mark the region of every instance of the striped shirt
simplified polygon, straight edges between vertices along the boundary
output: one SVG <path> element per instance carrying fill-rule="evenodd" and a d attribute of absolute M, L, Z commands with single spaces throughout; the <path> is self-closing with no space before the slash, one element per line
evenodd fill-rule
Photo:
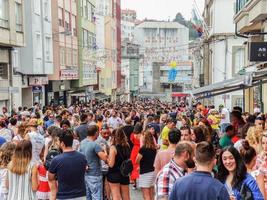
<path fill-rule="evenodd" d="M 169 163 L 164 166 L 162 170 L 158 173 L 156 180 L 155 189 L 156 195 L 156 199 L 160 199 L 164 197 L 168 197 L 174 184 L 177 179 L 184 176 L 185 174 L 185 170 L 177 165 L 174 161 L 173 158 Z"/>
<path fill-rule="evenodd" d="M 33 165 L 31 164 L 29 164 L 28 169 L 25 174 L 21 175 L 15 174 L 10 171 L 8 171 L 8 183 L 9 188 L 8 195 L 8 200 L 36 200 L 36 196 L 32 189 L 31 176 L 32 169 Z"/>

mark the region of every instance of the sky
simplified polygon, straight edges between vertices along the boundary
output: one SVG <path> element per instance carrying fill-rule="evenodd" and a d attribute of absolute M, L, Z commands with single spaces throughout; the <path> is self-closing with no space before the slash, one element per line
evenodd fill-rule
<path fill-rule="evenodd" d="M 193 7 L 193 3 L 194 1 L 197 3 L 198 7 L 202 15 L 202 13 L 204 6 L 204 1 L 206 0 L 121 0 L 121 5 L 123 9 L 131 9 L 136 10 L 137 14 L 137 18 L 141 20 L 147 18 L 147 19 L 166 20 L 170 19 L 172 21 L 175 17 L 175 15 L 179 12 L 181 12 L 185 18 L 185 19 L 189 20 L 191 17 L 191 11 Z"/>

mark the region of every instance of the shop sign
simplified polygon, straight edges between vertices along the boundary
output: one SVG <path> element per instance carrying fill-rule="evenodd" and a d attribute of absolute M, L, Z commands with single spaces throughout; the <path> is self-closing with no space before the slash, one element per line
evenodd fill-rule
<path fill-rule="evenodd" d="M 48 77 L 44 77 L 34 76 L 33 77 L 29 77 L 29 86 L 34 86 L 47 85 L 48 83 Z"/>
<path fill-rule="evenodd" d="M 248 44 L 250 44 L 249 53 L 250 51 L 249 59 L 251 62 L 262 61 L 267 61 L 267 42 L 252 42 Z"/>
<path fill-rule="evenodd" d="M 60 72 L 60 76 L 61 80 L 67 80 L 78 79 L 78 70 L 70 69 L 62 69 Z"/>
<path fill-rule="evenodd" d="M 35 93 L 42 93 L 42 86 L 32 86 L 32 92 Z"/>

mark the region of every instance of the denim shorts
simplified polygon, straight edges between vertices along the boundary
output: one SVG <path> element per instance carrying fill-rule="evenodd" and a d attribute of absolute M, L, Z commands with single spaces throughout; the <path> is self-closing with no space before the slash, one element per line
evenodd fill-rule
<path fill-rule="evenodd" d="M 101 176 L 91 176 L 85 175 L 86 193 L 87 200 L 103 200 L 103 177 Z"/>

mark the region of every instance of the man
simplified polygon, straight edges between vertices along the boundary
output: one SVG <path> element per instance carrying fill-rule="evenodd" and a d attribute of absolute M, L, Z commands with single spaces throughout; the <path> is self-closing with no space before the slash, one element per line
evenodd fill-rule
<path fill-rule="evenodd" d="M 140 119 L 137 115 L 137 112 L 134 110 L 132 110 L 130 116 L 131 114 L 131 118 L 133 121 L 135 126 L 136 123 L 140 121 Z"/>
<path fill-rule="evenodd" d="M 234 128 L 232 125 L 227 126 L 225 129 L 225 133 L 226 131 L 225 135 L 222 136 L 219 141 L 220 147 L 223 148 L 227 146 L 233 145 L 234 143 L 233 141 L 232 143 L 232 139 L 235 135 Z"/>
<path fill-rule="evenodd" d="M 163 129 L 161 133 L 161 136 L 160 137 L 162 142 L 161 149 L 163 150 L 167 149 L 169 144 L 168 137 L 170 129 L 175 128 L 176 124 L 176 120 L 175 120 L 171 118 L 169 118 L 168 120 L 167 118 L 166 125 Z"/>
<path fill-rule="evenodd" d="M 211 174 L 212 170 L 216 164 L 216 157 L 215 159 L 216 154 L 212 144 L 206 142 L 202 142 L 196 145 L 196 153 L 195 157 L 197 169 L 196 171 L 188 175 L 177 180 L 173 187 L 170 195 L 169 200 L 229 200 L 230 198 L 228 193 L 225 187 L 222 183 L 217 180 L 213 178 Z"/>
<path fill-rule="evenodd" d="M 87 122 L 88 126 L 95 125 L 96 125 L 96 121 L 95 123 L 94 118 L 95 118 L 93 113 L 88 113 L 88 121 Z"/>
<path fill-rule="evenodd" d="M 175 128 L 173 129 L 171 129 L 169 133 L 169 145 L 167 149 L 162 151 L 159 151 L 156 156 L 155 158 L 154 165 L 155 170 L 155 174 L 159 174 L 158 173 L 166 164 L 170 162 L 170 161 L 173 157 L 175 153 L 176 146 L 180 140 L 181 136 L 181 131 Z"/>
<path fill-rule="evenodd" d="M 186 141 L 190 142 L 191 140 L 191 132 L 190 127 L 186 126 L 182 126 L 180 129 L 181 133 L 181 141 Z"/>
<path fill-rule="evenodd" d="M 87 114 L 83 113 L 82 113 L 80 117 L 81 122 L 79 126 L 74 130 L 74 132 L 79 139 L 80 142 L 87 137 L 88 133 L 87 135 L 88 131 L 88 118 Z"/>
<path fill-rule="evenodd" d="M 86 156 L 86 157 L 88 168 L 86 171 L 85 177 L 86 187 L 86 193 L 87 199 L 98 200 L 102 200 L 103 198 L 103 183 L 101 167 L 101 163 L 100 160 L 106 161 L 107 159 L 107 155 L 96 141 L 98 137 L 98 127 L 95 125 L 89 126 L 87 138 L 82 141 L 80 147 L 80 152 Z"/>
<path fill-rule="evenodd" d="M 172 188 L 176 180 L 184 176 L 186 170 L 189 166 L 191 168 L 188 163 L 192 164 L 193 160 L 193 149 L 190 144 L 189 144 L 185 142 L 180 142 L 177 146 L 175 150 L 175 154 L 173 159 L 166 165 L 164 167 L 158 174 L 156 180 L 155 188 L 156 198 L 158 200 L 167 200 L 171 191 Z"/>
<path fill-rule="evenodd" d="M 115 129 L 118 128 L 121 124 L 122 126 L 122 120 L 118 117 L 117 116 L 117 111 L 113 110 L 112 112 L 112 116 L 108 119 L 109 126 L 113 129 Z"/>
<path fill-rule="evenodd" d="M 230 126 L 230 114 L 227 108 L 226 108 L 222 105 L 219 106 L 220 114 L 220 119 L 221 117 L 220 126 L 220 131 L 221 133 L 225 133 L 225 129 L 229 124 Z"/>
<path fill-rule="evenodd" d="M 60 146 L 63 151 L 63 153 L 57 156 L 52 160 L 49 170 L 48 177 L 51 191 L 51 195 L 50 200 L 62 199 L 83 200 L 85 199 L 86 194 L 85 179 L 84 179 L 86 167 L 86 160 L 85 156 L 78 152 L 72 149 L 73 140 L 73 136 L 70 131 L 64 131 L 62 129 L 59 135 Z"/>

